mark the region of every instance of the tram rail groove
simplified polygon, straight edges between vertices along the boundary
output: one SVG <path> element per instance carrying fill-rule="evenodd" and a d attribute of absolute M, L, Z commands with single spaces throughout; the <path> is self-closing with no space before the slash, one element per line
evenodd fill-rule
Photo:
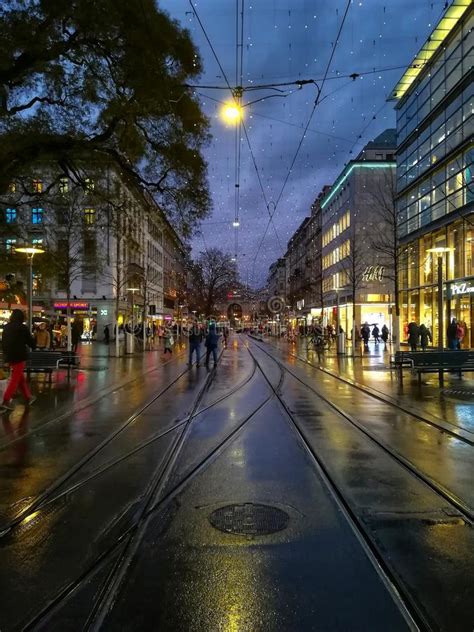
<path fill-rule="evenodd" d="M 338 375 L 334 372 L 324 367 L 319 366 L 295 353 L 289 352 L 291 356 L 303 363 L 308 365 L 328 375 L 333 378 L 358 390 L 371 397 L 396 408 L 420 421 L 436 428 L 442 432 L 470 445 L 474 447 L 474 440 L 460 433 L 474 434 L 471 430 L 455 424 L 449 421 L 444 422 L 451 425 L 456 429 L 449 428 L 442 424 L 443 420 L 435 417 L 431 419 L 426 417 L 411 407 L 401 405 L 388 396 L 383 393 L 349 378 Z M 259 342 L 265 343 L 265 340 L 255 339 Z M 277 347 L 271 345 L 275 350 L 279 351 Z"/>
<path fill-rule="evenodd" d="M 320 476 L 328 491 L 350 527 L 395 603 L 404 617 L 411 630 L 416 631 L 431 631 L 435 630 L 423 611 L 404 587 L 398 580 L 374 544 L 372 539 L 368 534 L 365 526 L 351 506 L 323 462 L 309 443 L 294 416 L 280 393 L 276 391 L 269 381 L 262 367 L 249 347 L 249 352 L 254 359 L 260 371 L 269 385 L 283 410 L 291 428 L 310 456 L 317 472 Z M 267 355 L 284 370 L 287 369 L 268 353 Z"/>
<path fill-rule="evenodd" d="M 366 436 L 393 459 L 397 462 L 416 478 L 420 480 L 445 501 L 449 503 L 454 509 L 460 513 L 468 526 L 472 527 L 474 524 L 474 511 L 461 499 L 443 485 L 423 472 L 410 461 L 384 443 L 373 433 L 366 428 L 350 414 L 345 411 L 332 401 L 303 380 L 266 350 L 256 343 L 252 343 L 259 349 L 278 364 L 296 380 L 312 392 Z"/>
<path fill-rule="evenodd" d="M 150 398 L 136 410 L 127 419 L 121 426 L 111 433 L 100 443 L 87 453 L 61 476 L 52 483 L 32 500 L 33 501 L 8 523 L 0 526 L 0 540 L 7 535 L 17 526 L 22 523 L 25 519 L 44 505 L 46 500 L 52 496 L 56 490 L 60 487 L 102 450 L 107 446 L 119 435 L 129 427 L 139 416 L 159 399 L 163 395 L 180 379 L 190 370 L 187 368 L 181 372 L 161 390 Z"/>
<path fill-rule="evenodd" d="M 51 496 L 39 506 L 36 510 L 40 509 L 46 505 L 51 503 L 68 494 L 75 491 L 92 480 L 135 454 L 148 446 L 179 428 L 189 420 L 189 414 L 185 418 L 175 422 L 170 426 L 159 431 L 138 444 L 131 450 L 120 456 L 105 463 L 101 466 L 89 472 L 88 476 L 73 485 L 62 490 L 56 495 Z M 235 393 L 246 385 L 252 378 L 257 370 L 255 364 L 249 376 L 225 394 L 204 407 L 196 411 L 194 418 L 196 420 L 199 416 Z"/>
<path fill-rule="evenodd" d="M 223 451 L 227 448 L 228 444 L 240 433 L 247 424 L 274 396 L 273 389 L 270 389 L 268 396 L 203 458 L 171 489 L 163 497 L 158 499 L 147 511 L 120 535 L 106 550 L 101 552 L 81 574 L 70 582 L 56 595 L 21 628 L 26 632 L 42 629 L 49 619 L 66 600 L 86 581 L 99 571 L 110 558 L 140 527 L 142 523 L 172 500 L 178 494 Z M 280 376 L 276 389 L 280 389 L 284 379 L 284 372 L 279 366 Z M 91 618 L 91 612 L 85 629 L 100 629 L 90 627 L 94 622 Z M 104 595 L 104 587 L 108 587 L 108 580 L 104 580 L 100 595 Z M 95 606 L 100 607 L 100 601 L 104 597 L 100 597 Z M 257 374 L 253 369 L 250 379 Z M 245 385 L 241 384 L 240 389 Z"/>
<path fill-rule="evenodd" d="M 54 418 L 50 419 L 44 418 L 46 421 L 39 420 L 38 425 L 34 428 L 21 436 L 6 442 L 0 442 L 0 451 L 8 448 L 15 443 L 22 441 L 26 438 L 40 432 L 45 428 L 56 423 L 58 423 L 96 403 L 111 394 L 121 390 L 137 381 L 141 380 L 144 376 L 157 371 L 171 362 L 172 358 L 159 365 L 146 370 L 137 377 L 112 384 L 102 389 L 97 393 L 86 398 Z M 175 355 L 180 358 L 184 353 Z"/>

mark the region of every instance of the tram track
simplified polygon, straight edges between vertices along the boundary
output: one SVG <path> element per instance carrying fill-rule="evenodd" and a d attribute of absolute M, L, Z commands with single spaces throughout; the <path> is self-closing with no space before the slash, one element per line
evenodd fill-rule
<path fill-rule="evenodd" d="M 322 394 L 312 386 L 306 382 L 260 345 L 254 342 L 253 343 L 256 347 L 270 358 L 297 381 L 325 403 L 375 444 L 379 448 L 391 458 L 405 469 L 414 477 L 430 488 L 437 495 L 450 505 L 453 509 L 461 514 L 466 523 L 472 527 L 474 524 L 474 510 L 469 506 L 456 494 L 448 489 L 443 485 L 423 472 L 409 460 L 386 444 L 373 433 L 369 430 L 352 415 L 345 411 L 336 403 Z"/>
<path fill-rule="evenodd" d="M 184 376 L 188 373 L 189 367 L 182 371 L 157 393 L 150 398 L 133 412 L 118 428 L 109 434 L 97 445 L 88 452 L 62 475 L 56 479 L 47 487 L 33 498 L 31 502 L 16 516 L 6 524 L 0 526 L 0 539 L 6 535 L 14 528 L 34 513 L 39 510 L 54 493 L 77 473 L 132 424 L 149 408 L 153 405 L 179 381 Z M 166 434 L 172 429 L 167 429 Z"/>
<path fill-rule="evenodd" d="M 346 497 L 340 486 L 335 480 L 325 463 L 307 439 L 298 422 L 281 394 L 277 392 L 267 380 L 265 371 L 250 349 L 250 353 L 259 367 L 260 372 L 274 391 L 275 396 L 285 412 L 285 417 L 290 427 L 294 432 L 310 457 L 316 470 L 320 476 L 329 492 L 344 516 L 352 530 L 375 569 L 412 630 L 425 630 L 430 631 L 434 629 L 417 603 L 403 584 L 401 584 L 393 571 L 382 555 L 369 534 L 365 525 Z M 284 366 L 258 345 L 254 345 L 263 351 L 286 372 L 292 374 Z"/>
<path fill-rule="evenodd" d="M 210 378 L 199 392 L 190 416 L 181 422 L 182 429 L 172 446 L 165 463 L 154 475 L 144 494 L 141 495 L 142 508 L 139 515 L 129 527 L 109 546 L 103 551 L 75 578 L 65 587 L 22 627 L 24 631 L 43 629 L 43 625 L 85 581 L 87 581 L 122 547 L 121 553 L 104 582 L 100 593 L 94 608 L 90 613 L 84 629 L 89 630 L 101 630 L 101 622 L 105 619 L 110 605 L 119 591 L 126 576 L 128 569 L 146 529 L 147 521 L 154 513 L 172 500 L 179 493 L 222 452 L 247 424 L 273 397 L 273 390 L 269 391 L 268 395 L 197 463 L 187 474 L 160 497 L 178 460 L 182 449 L 186 443 L 187 433 L 196 417 L 242 389 L 257 375 L 257 367 L 254 362 L 249 376 L 225 395 L 200 410 L 198 407 L 214 376 L 214 370 L 210 374 Z M 280 389 L 285 374 L 280 368 L 280 377 L 276 389 Z"/>
<path fill-rule="evenodd" d="M 459 433 L 459 431 L 470 434 L 474 436 L 473 431 L 458 424 L 445 420 L 435 418 L 430 419 L 423 415 L 411 406 L 402 405 L 378 390 L 346 377 L 339 375 L 325 367 L 320 366 L 294 353 L 289 354 L 301 362 L 326 374 L 337 380 L 354 388 L 405 413 L 410 415 L 419 421 L 436 428 L 442 432 L 451 436 L 463 442 L 474 446 L 474 439 Z M 454 429 L 447 428 L 444 423 L 451 425 Z"/>

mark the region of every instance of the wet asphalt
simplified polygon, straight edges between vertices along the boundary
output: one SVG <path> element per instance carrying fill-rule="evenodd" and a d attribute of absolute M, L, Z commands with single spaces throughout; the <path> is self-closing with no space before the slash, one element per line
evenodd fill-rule
<path fill-rule="evenodd" d="M 183 354 L 166 363 L 156 354 L 156 367 L 141 365 L 142 379 L 128 380 L 123 368 L 101 388 L 75 411 L 52 409 L 29 412 L 20 406 L 3 420 L 4 435 L 0 444 L 0 630 L 204 630 L 215 631 L 345 630 L 473 630 L 474 545 L 472 523 L 473 446 L 461 432 L 458 438 L 301 361 L 285 349 L 236 335 L 223 352 L 216 372 L 186 367 Z"/>

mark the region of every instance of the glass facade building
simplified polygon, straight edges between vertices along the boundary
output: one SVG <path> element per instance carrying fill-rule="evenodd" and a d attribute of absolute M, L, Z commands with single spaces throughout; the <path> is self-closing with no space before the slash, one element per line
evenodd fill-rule
<path fill-rule="evenodd" d="M 413 320 L 430 328 L 436 345 L 439 341 L 437 303 L 436 256 L 427 251 L 434 247 L 451 248 L 450 252 L 443 254 L 445 323 L 453 316 L 465 324 L 466 333 L 463 346 L 474 347 L 474 292 L 468 292 L 474 282 L 472 258 L 474 253 L 474 83 L 473 79 L 474 43 L 474 14 L 471 2 L 454 0 L 416 59 L 399 82 L 392 95 L 397 100 L 397 197 L 398 231 L 401 247 L 399 278 L 400 282 L 401 339 L 406 338 L 407 324 Z M 453 294 L 452 287 L 463 283 L 466 291 Z"/>

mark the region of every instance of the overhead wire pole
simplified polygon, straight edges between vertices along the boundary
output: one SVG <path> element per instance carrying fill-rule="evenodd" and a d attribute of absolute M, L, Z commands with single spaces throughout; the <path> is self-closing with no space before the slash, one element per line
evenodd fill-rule
<path fill-rule="evenodd" d="M 347 0 L 345 9 L 342 20 L 337 33 L 325 71 L 320 87 L 315 81 L 313 82 L 317 89 L 317 95 L 315 100 L 309 117 L 298 145 L 289 169 L 286 176 L 279 194 L 275 203 L 274 209 L 268 222 L 263 236 L 260 242 L 253 262 L 252 271 L 252 278 L 254 278 L 255 268 L 256 262 L 271 222 L 275 214 L 295 164 L 305 138 L 307 132 L 312 120 L 321 96 L 340 38 L 352 1 L 353 0 Z"/>

